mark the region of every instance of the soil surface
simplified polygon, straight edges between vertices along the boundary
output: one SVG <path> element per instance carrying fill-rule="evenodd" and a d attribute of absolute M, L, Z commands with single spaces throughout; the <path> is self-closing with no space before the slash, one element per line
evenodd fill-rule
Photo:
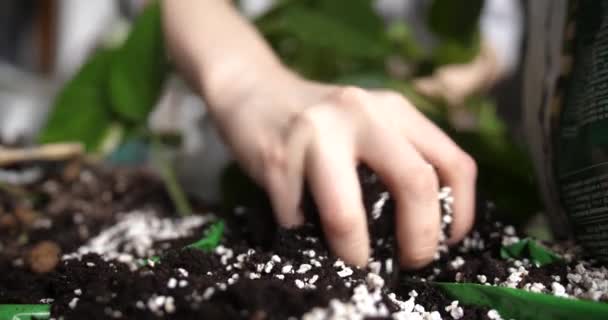
<path fill-rule="evenodd" d="M 75 161 L 57 164 L 36 163 L 1 169 L 0 178 L 11 179 L 0 184 L 0 303 L 50 303 L 52 317 L 59 319 L 275 319 L 497 319 L 492 310 L 459 304 L 443 294 L 431 281 L 470 282 L 514 287 L 532 291 L 597 300 L 608 300 L 608 282 L 605 289 L 585 283 L 608 273 L 591 262 L 581 262 L 568 255 L 565 261 L 539 267 L 525 260 L 504 260 L 500 258 L 500 246 L 518 241 L 520 237 L 515 230 L 492 219 L 494 209 L 491 204 L 480 202 L 476 226 L 470 236 L 450 250 L 444 249 L 430 266 L 415 272 L 399 271 L 394 238 L 394 203 L 377 177 L 364 167 L 359 170 L 368 217 L 373 255 L 365 269 L 349 266 L 329 253 L 318 224 L 314 204 L 307 195 L 303 206 L 310 222 L 297 230 L 276 229 L 266 205 L 234 208 L 220 214 L 203 213 L 185 218 L 172 217 L 173 209 L 161 182 L 147 171 L 139 170 L 105 169 Z M 219 215 L 227 222 L 221 245 L 211 252 L 182 248 L 201 238 L 205 230 Z M 452 200 L 448 190 L 442 190 L 441 202 L 445 231 L 448 235 Z M 159 255 L 159 263 L 144 259 Z"/>

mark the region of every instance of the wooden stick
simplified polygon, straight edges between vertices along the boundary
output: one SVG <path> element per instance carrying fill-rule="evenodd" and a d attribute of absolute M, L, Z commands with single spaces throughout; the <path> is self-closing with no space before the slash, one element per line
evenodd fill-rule
<path fill-rule="evenodd" d="M 0 166 L 8 165 L 26 161 L 46 161 L 55 161 L 64 160 L 80 156 L 84 154 L 84 148 L 82 144 L 78 143 L 59 143 L 55 144 L 49 144 L 28 148 L 10 148 L 0 147 Z"/>

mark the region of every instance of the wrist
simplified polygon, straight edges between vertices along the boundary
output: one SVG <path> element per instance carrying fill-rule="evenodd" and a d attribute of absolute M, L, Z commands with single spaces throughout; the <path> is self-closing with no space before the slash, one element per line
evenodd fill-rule
<path fill-rule="evenodd" d="M 272 93 L 279 84 L 293 83 L 297 81 L 297 77 L 283 67 L 279 63 L 273 64 L 264 64 L 248 65 L 229 63 L 220 63 L 217 65 L 202 69 L 199 73 L 199 80 L 197 85 L 199 90 L 205 99 L 209 109 L 214 114 L 222 114 L 227 112 L 231 109 L 248 101 L 259 95 Z"/>

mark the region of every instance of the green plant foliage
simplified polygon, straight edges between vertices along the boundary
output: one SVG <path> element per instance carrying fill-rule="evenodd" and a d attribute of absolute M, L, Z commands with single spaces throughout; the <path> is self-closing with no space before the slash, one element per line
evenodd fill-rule
<path fill-rule="evenodd" d="M 383 59 L 390 51 L 390 43 L 386 35 L 383 22 L 373 11 L 369 0 L 358 0 L 350 2 L 348 10 L 344 10 L 343 4 L 335 1 L 313 0 L 304 1 L 283 1 L 271 11 L 257 20 L 256 25 L 287 65 L 306 76 L 313 79 L 327 81 L 333 81 L 340 75 L 372 69 L 378 70 L 383 68 Z"/>
<path fill-rule="evenodd" d="M 206 251 L 210 251 L 214 249 L 218 246 L 222 239 L 224 231 L 224 221 L 220 220 L 209 227 L 206 231 L 204 237 L 196 242 L 185 247 L 187 248 L 191 248 Z"/>
<path fill-rule="evenodd" d="M 440 65 L 460 63 L 465 63 L 473 59 L 479 50 L 479 19 L 484 1 L 482 0 L 459 1 L 447 0 L 434 0 L 429 11 L 427 22 L 430 30 L 440 39 L 440 45 L 433 51 L 433 60 L 436 65 Z"/>
<path fill-rule="evenodd" d="M 49 143 L 71 141 L 78 141 L 83 143 L 88 151 L 94 151 L 101 143 L 112 121 L 107 93 L 105 89 L 109 74 L 109 67 L 115 52 L 111 50 L 98 50 L 89 60 L 65 86 L 59 93 L 54 103 L 54 107 L 47 121 L 38 138 L 39 143 Z"/>
<path fill-rule="evenodd" d="M 92 55 L 79 71 L 58 94 L 47 122 L 38 137 L 39 143 L 47 143 L 71 141 L 78 141 L 84 144 L 88 152 L 97 152 L 112 126 L 118 126 L 127 132 L 140 131 L 145 128 L 147 118 L 160 94 L 162 85 L 169 71 L 162 40 L 159 3 L 153 3 L 148 6 L 134 24 L 133 29 L 125 43 L 117 49 L 100 49 Z"/>
<path fill-rule="evenodd" d="M 224 231 L 225 226 L 224 221 L 220 220 L 213 224 L 205 230 L 205 235 L 199 240 L 183 248 L 184 249 L 190 248 L 191 249 L 201 250 L 207 252 L 209 252 L 216 248 L 220 243 L 223 237 Z M 143 266 L 149 263 L 157 263 L 161 262 L 161 256 L 153 256 L 149 258 L 143 259 L 138 261 L 139 266 Z"/>
<path fill-rule="evenodd" d="M 555 262 L 562 261 L 561 257 L 548 249 L 542 246 L 532 239 L 527 238 L 508 246 L 503 246 L 500 251 L 500 254 L 503 259 L 520 259 L 526 258 L 538 265 L 541 266 Z"/>
<path fill-rule="evenodd" d="M 388 39 L 393 47 L 396 48 L 396 52 L 403 57 L 405 61 L 412 63 L 421 61 L 426 58 L 423 50 L 415 40 L 413 35 L 410 29 L 406 23 L 401 21 L 402 22 L 396 22 L 391 24 L 386 31 Z"/>
<path fill-rule="evenodd" d="M 482 306 L 498 310 L 503 319 L 534 320 L 569 320 L 576 319 L 595 320 L 608 319 L 608 304 L 596 302 L 563 298 L 545 294 L 534 293 L 518 289 L 466 283 L 436 283 L 452 298 L 458 300 L 464 304 Z"/>
<path fill-rule="evenodd" d="M 432 4 L 430 8 L 427 21 L 430 30 L 443 41 L 449 39 L 463 43 L 469 43 L 478 31 L 479 19 L 484 1 L 482 0 L 455 1 L 451 0 L 433 0 Z"/>
<path fill-rule="evenodd" d="M 44 320 L 49 319 L 50 315 L 50 310 L 51 306 L 47 304 L 6 304 L 4 305 L 0 304 L 0 320 Z"/>
<path fill-rule="evenodd" d="M 138 18 L 126 41 L 118 51 L 111 66 L 109 89 L 109 96 L 112 101 L 112 109 L 120 116 L 127 120 L 138 123 L 146 120 L 158 98 L 168 71 L 168 61 L 165 53 L 160 12 L 160 5 L 157 1 L 147 7 Z"/>
<path fill-rule="evenodd" d="M 278 6 L 273 12 L 257 20 L 257 25 L 266 36 L 278 36 L 295 39 L 306 51 L 302 54 L 309 54 L 319 49 L 326 49 L 335 53 L 342 58 L 356 57 L 361 58 L 381 58 L 389 51 L 385 40 L 383 23 L 377 15 L 373 13 L 370 0 L 356 0 L 349 3 L 348 10 L 344 10 L 343 3 L 332 1 L 310 1 L 292 2 L 288 5 Z"/>
<path fill-rule="evenodd" d="M 463 64 L 469 62 L 478 54 L 480 42 L 478 32 L 471 41 L 463 43 L 450 39 L 444 41 L 432 52 L 432 60 L 436 67 L 437 66 L 452 64 Z"/>

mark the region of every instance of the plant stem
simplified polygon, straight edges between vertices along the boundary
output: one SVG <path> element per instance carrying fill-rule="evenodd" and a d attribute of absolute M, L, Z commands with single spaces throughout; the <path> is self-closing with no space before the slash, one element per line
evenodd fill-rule
<path fill-rule="evenodd" d="M 152 139 L 153 157 L 159 168 L 161 176 L 171 199 L 176 209 L 181 216 L 185 216 L 190 215 L 193 211 L 181 186 L 178 181 L 174 170 L 173 163 L 165 153 L 167 152 L 166 148 L 158 138 L 153 135 Z"/>

